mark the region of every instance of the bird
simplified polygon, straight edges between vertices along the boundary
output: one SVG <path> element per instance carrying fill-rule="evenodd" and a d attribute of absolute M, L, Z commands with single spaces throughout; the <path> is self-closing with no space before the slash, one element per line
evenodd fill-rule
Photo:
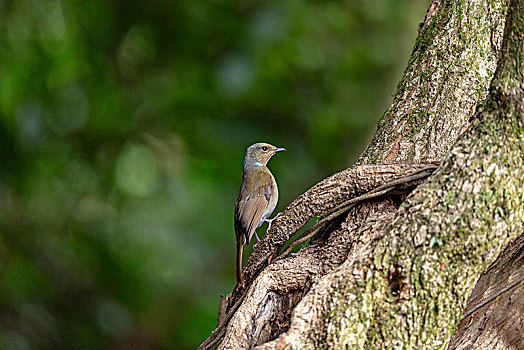
<path fill-rule="evenodd" d="M 259 242 L 260 240 L 255 230 L 265 222 L 269 222 L 268 231 L 271 223 L 276 217 L 272 219 L 268 219 L 277 205 L 279 192 L 276 181 L 271 171 L 267 168 L 267 164 L 271 157 L 277 153 L 285 150 L 285 148 L 279 148 L 267 143 L 256 143 L 247 148 L 244 160 L 242 181 L 235 208 L 234 220 L 234 224 L 237 246 L 236 269 L 236 278 L 237 284 L 242 282 L 242 259 L 243 245 L 249 243 L 254 233 Z"/>

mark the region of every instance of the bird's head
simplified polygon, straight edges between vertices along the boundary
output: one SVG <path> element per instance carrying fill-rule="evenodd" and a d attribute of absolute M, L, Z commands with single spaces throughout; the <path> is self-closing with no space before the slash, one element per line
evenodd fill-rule
<path fill-rule="evenodd" d="M 257 143 L 250 146 L 247 150 L 245 159 L 244 163 L 248 162 L 252 163 L 256 166 L 266 166 L 268 161 L 274 154 L 285 150 L 285 148 L 278 148 L 270 144 L 266 143 Z"/>

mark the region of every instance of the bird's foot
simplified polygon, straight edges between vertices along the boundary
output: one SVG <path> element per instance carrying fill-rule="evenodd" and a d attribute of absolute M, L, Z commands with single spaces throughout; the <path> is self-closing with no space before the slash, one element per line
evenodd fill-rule
<path fill-rule="evenodd" d="M 257 248 L 256 247 L 260 241 L 260 239 L 257 234 L 256 231 L 254 233 L 257 240 L 257 243 L 253 244 L 253 248 Z"/>
<path fill-rule="evenodd" d="M 264 219 L 264 221 L 268 223 L 268 226 L 266 230 L 266 233 L 270 230 L 272 223 L 278 216 L 282 214 L 282 212 L 277 213 L 272 219 Z"/>

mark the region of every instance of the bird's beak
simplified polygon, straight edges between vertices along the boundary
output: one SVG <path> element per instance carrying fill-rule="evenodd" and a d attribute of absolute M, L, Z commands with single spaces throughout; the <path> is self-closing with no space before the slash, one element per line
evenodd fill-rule
<path fill-rule="evenodd" d="M 273 152 L 276 153 L 284 151 L 286 151 L 286 149 L 284 148 L 275 148 Z"/>

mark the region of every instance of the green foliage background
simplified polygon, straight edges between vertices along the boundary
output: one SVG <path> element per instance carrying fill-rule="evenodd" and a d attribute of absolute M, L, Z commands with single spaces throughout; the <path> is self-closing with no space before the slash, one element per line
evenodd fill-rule
<path fill-rule="evenodd" d="M 234 285 L 235 242 L 233 228 L 233 210 L 240 181 L 244 149 L 251 144 L 263 140 L 288 149 L 269 162 L 279 184 L 281 196 L 277 211 L 323 177 L 350 166 L 373 134 L 378 117 L 387 107 L 415 39 L 417 24 L 423 17 L 428 0 L 279 1 L 125 0 L 0 0 L 0 349 L 130 349 L 191 349 L 205 339 L 215 326 L 218 295 L 229 293 Z"/>

